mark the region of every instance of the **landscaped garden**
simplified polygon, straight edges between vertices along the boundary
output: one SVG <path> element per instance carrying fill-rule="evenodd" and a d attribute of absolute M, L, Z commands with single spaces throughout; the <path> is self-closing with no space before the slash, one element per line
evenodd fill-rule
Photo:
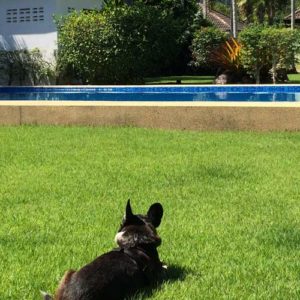
<path fill-rule="evenodd" d="M 289 83 L 287 74 L 296 72 L 295 65 L 300 49 L 300 40 L 299 29 L 291 30 L 286 15 L 291 12 L 289 1 L 276 0 L 272 1 L 252 1 L 244 0 L 236 1 L 239 21 L 238 35 L 233 37 L 232 32 L 204 14 L 203 7 L 195 0 L 152 0 L 148 1 L 140 0 L 131 1 L 115 0 L 106 0 L 102 10 L 89 10 L 75 11 L 63 16 L 54 16 L 58 31 L 58 48 L 54 62 L 44 62 L 38 49 L 30 50 L 0 51 L 0 77 L 6 77 L 6 85 L 83 84 L 93 85 L 106 84 L 125 84 L 171 83 L 170 78 L 179 77 L 176 82 L 197 84 L 208 83 L 230 84 L 261 83 Z M 209 10 L 216 9 L 216 13 L 223 13 L 229 15 L 231 1 L 207 0 Z M 180 76 L 196 76 L 184 82 Z"/>
<path fill-rule="evenodd" d="M 217 77 L 216 83 L 267 83 L 288 82 L 288 71 L 295 70 L 295 59 L 300 50 L 299 30 L 291 30 L 282 26 L 271 26 L 264 23 L 248 24 L 239 34 L 238 38 L 234 38 L 218 28 L 204 18 L 202 12 L 193 0 L 188 0 L 185 5 L 178 5 L 174 2 L 136 2 L 132 5 L 116 5 L 113 0 L 101 13 L 97 12 L 90 13 L 76 12 L 64 18 L 58 19 L 59 37 L 58 68 L 61 74 L 61 81 L 77 78 L 78 82 L 89 84 L 140 84 L 147 83 L 147 78 L 154 78 L 166 74 L 172 77 L 189 73 L 205 77 L 209 74 Z M 206 83 L 212 83 L 211 77 Z"/>
<path fill-rule="evenodd" d="M 164 205 L 165 213 L 159 232 L 163 241 L 159 250 L 161 259 L 170 266 L 163 284 L 147 292 L 144 298 L 155 299 L 295 299 L 300 297 L 299 273 L 300 267 L 300 231 L 299 186 L 300 176 L 299 161 L 300 133 L 241 133 L 237 132 L 211 133 L 152 130 L 132 128 L 44 127 L 0 127 L 0 207 L 1 215 L 0 238 L 0 299 L 39 299 L 39 289 L 53 293 L 59 280 L 67 269 L 79 268 L 100 254 L 115 247 L 114 237 L 122 218 L 127 199 L 131 198 L 134 212 L 145 212 L 151 203 L 159 201 Z"/>

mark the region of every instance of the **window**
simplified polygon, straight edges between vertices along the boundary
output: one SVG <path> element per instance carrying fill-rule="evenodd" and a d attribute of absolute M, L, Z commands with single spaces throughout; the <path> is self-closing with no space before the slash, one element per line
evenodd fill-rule
<path fill-rule="evenodd" d="M 68 13 L 73 13 L 71 12 L 75 11 L 75 8 L 71 7 L 68 7 L 67 9 Z"/>
<path fill-rule="evenodd" d="M 17 23 L 40 22 L 44 21 L 45 17 L 44 16 L 44 7 L 35 7 L 33 8 L 29 8 L 11 9 L 7 9 L 6 16 L 6 22 L 9 23 Z"/>
<path fill-rule="evenodd" d="M 17 19 L 18 11 L 17 9 L 8 9 L 6 13 L 6 22 L 9 23 L 17 23 Z"/>
<path fill-rule="evenodd" d="M 32 21 L 35 22 L 44 21 L 45 17 L 44 19 L 44 7 L 33 7 L 31 13 L 32 17 Z"/>
<path fill-rule="evenodd" d="M 23 23 L 24 22 L 30 22 L 31 13 L 30 8 L 21 8 L 23 9 L 19 9 L 19 22 Z"/>

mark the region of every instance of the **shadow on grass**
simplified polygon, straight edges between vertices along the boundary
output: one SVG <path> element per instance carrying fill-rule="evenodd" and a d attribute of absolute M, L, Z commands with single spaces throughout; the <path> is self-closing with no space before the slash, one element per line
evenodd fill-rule
<path fill-rule="evenodd" d="M 276 246 L 281 247 L 292 249 L 300 249 L 300 232 L 299 228 L 287 227 L 285 228 L 281 228 L 281 229 L 277 231 L 277 235 L 275 240 L 274 242 Z"/>
<path fill-rule="evenodd" d="M 129 300 L 136 300 L 145 299 L 150 297 L 165 283 L 171 283 L 177 281 L 183 281 L 188 273 L 189 273 L 189 270 L 183 267 L 176 265 L 169 265 L 168 268 L 155 283 L 134 295 L 129 298 L 126 299 Z"/>
<path fill-rule="evenodd" d="M 168 282 L 177 281 L 183 281 L 189 271 L 188 269 L 177 265 L 170 265 L 166 271 L 163 281 L 170 281 Z"/>
<path fill-rule="evenodd" d="M 279 227 L 274 227 L 269 230 L 262 238 L 263 243 L 268 243 L 273 245 L 276 247 L 278 247 L 293 250 L 299 250 L 300 248 L 300 228 L 297 226 L 294 227 L 290 226 L 277 226 Z"/>

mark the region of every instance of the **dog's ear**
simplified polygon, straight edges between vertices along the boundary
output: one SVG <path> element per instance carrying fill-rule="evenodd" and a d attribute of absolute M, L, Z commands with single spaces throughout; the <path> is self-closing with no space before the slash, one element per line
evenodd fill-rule
<path fill-rule="evenodd" d="M 130 203 L 130 200 L 128 200 L 126 207 L 126 209 L 124 217 L 122 223 L 121 228 L 125 226 L 132 225 L 143 225 L 144 223 L 138 216 L 133 214 Z"/>
<path fill-rule="evenodd" d="M 159 203 L 155 203 L 151 205 L 147 213 L 147 215 L 154 227 L 158 227 L 160 225 L 163 214 L 163 208 L 161 204 Z"/>
<path fill-rule="evenodd" d="M 133 215 L 130 203 L 130 198 L 127 202 L 125 214 L 125 220 L 129 220 L 132 219 Z"/>

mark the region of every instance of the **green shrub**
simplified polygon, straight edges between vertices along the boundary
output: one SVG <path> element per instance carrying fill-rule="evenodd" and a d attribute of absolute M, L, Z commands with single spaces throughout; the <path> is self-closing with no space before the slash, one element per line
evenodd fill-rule
<path fill-rule="evenodd" d="M 7 85 L 41 85 L 53 83 L 55 80 L 55 73 L 53 65 L 46 61 L 43 57 L 39 49 L 28 50 L 26 49 L 19 50 L 9 51 L 0 50 L 0 70 L 2 75 L 0 79 L 2 84 Z"/>
<path fill-rule="evenodd" d="M 294 57 L 297 52 L 299 52 L 300 40 L 299 32 L 286 28 L 282 28 L 266 27 L 263 31 L 263 38 L 267 44 L 268 55 L 270 62 L 271 66 L 270 73 L 271 74 L 273 83 L 276 83 L 277 79 L 277 69 L 290 69 L 294 62 Z"/>
<path fill-rule="evenodd" d="M 206 67 L 204 66 L 216 67 L 211 54 L 223 44 L 225 43 L 227 37 L 225 33 L 214 27 L 207 27 L 199 29 L 195 32 L 191 47 L 192 55 L 193 59 L 192 64 L 197 67 Z"/>
<path fill-rule="evenodd" d="M 261 83 L 261 70 L 266 69 L 271 75 L 273 83 L 275 83 L 277 79 L 277 69 L 288 68 L 293 64 L 295 55 L 299 52 L 299 32 L 285 28 L 281 28 L 259 25 L 253 25 L 244 29 L 239 36 L 239 40 L 242 46 L 241 51 L 241 62 L 248 73 L 254 76 L 257 83 Z"/>
<path fill-rule="evenodd" d="M 263 38 L 263 25 L 254 25 L 246 28 L 239 34 L 239 40 L 242 46 L 241 51 L 241 62 L 249 74 L 254 76 L 258 84 L 260 81 L 260 75 L 262 68 L 270 63 L 267 56 L 267 49 L 268 45 Z"/>
<path fill-rule="evenodd" d="M 135 5 L 131 6 L 123 5 L 108 8 L 100 12 L 83 13 L 74 13 L 58 22 L 59 36 L 58 66 L 61 72 L 72 71 L 73 75 L 81 79 L 84 83 L 95 84 L 114 84 L 137 83 L 142 82 L 143 77 L 159 73 L 164 68 L 173 63 L 179 51 L 178 39 L 179 35 L 178 27 L 174 23 L 171 17 L 162 13 L 156 8 L 143 5 Z"/>

